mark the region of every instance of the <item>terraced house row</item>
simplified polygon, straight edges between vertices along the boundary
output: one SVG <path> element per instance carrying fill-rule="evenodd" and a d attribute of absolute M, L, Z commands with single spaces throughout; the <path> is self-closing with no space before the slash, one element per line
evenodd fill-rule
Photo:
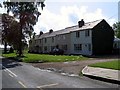
<path fill-rule="evenodd" d="M 90 55 L 107 54 L 108 54 L 112 53 L 114 37 L 114 32 L 113 30 L 107 22 L 103 19 L 90 22 L 85 23 L 83 19 L 80 21 L 79 21 L 77 25 L 65 28 L 65 29 L 54 31 L 52 29 L 48 31 L 50 32 L 44 33 L 41 30 L 40 34 L 35 36 L 35 38 L 30 40 L 29 45 L 29 50 L 30 52 L 43 53 L 48 53 L 58 46 L 58 48 L 64 50 L 64 54 L 75 54 Z"/>

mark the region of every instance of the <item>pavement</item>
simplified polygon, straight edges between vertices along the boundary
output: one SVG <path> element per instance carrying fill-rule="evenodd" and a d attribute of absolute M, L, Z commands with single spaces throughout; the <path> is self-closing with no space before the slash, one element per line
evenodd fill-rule
<path fill-rule="evenodd" d="M 120 73 L 120 70 L 107 69 L 103 68 L 93 67 L 87 66 L 82 70 L 82 74 L 89 77 L 101 80 L 110 82 L 120 84 L 120 75 L 119 77 Z"/>

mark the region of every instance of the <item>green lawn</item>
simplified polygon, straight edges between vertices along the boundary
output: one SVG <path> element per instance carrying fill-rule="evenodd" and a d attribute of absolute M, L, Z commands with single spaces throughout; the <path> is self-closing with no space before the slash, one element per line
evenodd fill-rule
<path fill-rule="evenodd" d="M 27 53 L 23 55 L 26 56 L 21 58 L 23 60 L 21 61 L 28 62 L 36 62 L 40 61 L 45 62 L 62 62 L 69 61 L 82 60 L 89 59 L 86 57 L 84 57 L 80 55 L 81 56 L 74 56 L 60 55 L 55 55 L 57 56 L 53 55 L 39 54 L 31 54 Z M 10 53 L 12 54 L 3 54 L 3 56 L 8 58 L 12 57 L 13 58 L 17 58 L 17 59 L 19 58 L 15 56 L 17 55 L 14 53 Z"/>
<path fill-rule="evenodd" d="M 116 61 L 111 61 L 98 63 L 89 65 L 89 66 L 96 67 L 106 68 L 111 69 L 120 70 L 120 60 L 114 60 Z"/>

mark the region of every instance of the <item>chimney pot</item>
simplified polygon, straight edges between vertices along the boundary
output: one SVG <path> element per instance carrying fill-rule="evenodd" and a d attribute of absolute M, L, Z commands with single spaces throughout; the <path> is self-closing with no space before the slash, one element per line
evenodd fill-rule
<path fill-rule="evenodd" d="M 80 22 L 79 20 L 78 23 L 79 28 L 83 26 L 84 26 L 84 20 L 82 18 Z"/>

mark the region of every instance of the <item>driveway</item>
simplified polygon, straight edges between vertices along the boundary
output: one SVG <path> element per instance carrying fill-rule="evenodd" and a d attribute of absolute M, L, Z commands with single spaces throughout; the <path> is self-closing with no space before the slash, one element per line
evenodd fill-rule
<path fill-rule="evenodd" d="M 44 63 L 30 63 L 35 67 L 39 67 L 37 68 L 48 70 L 55 71 L 61 73 L 66 73 L 70 74 L 79 75 L 81 70 L 86 66 L 92 64 L 99 62 L 104 62 L 108 61 L 117 60 L 116 58 L 93 58 L 95 59 L 92 58 L 88 60 L 78 61 L 64 62 L 58 62 Z"/>

